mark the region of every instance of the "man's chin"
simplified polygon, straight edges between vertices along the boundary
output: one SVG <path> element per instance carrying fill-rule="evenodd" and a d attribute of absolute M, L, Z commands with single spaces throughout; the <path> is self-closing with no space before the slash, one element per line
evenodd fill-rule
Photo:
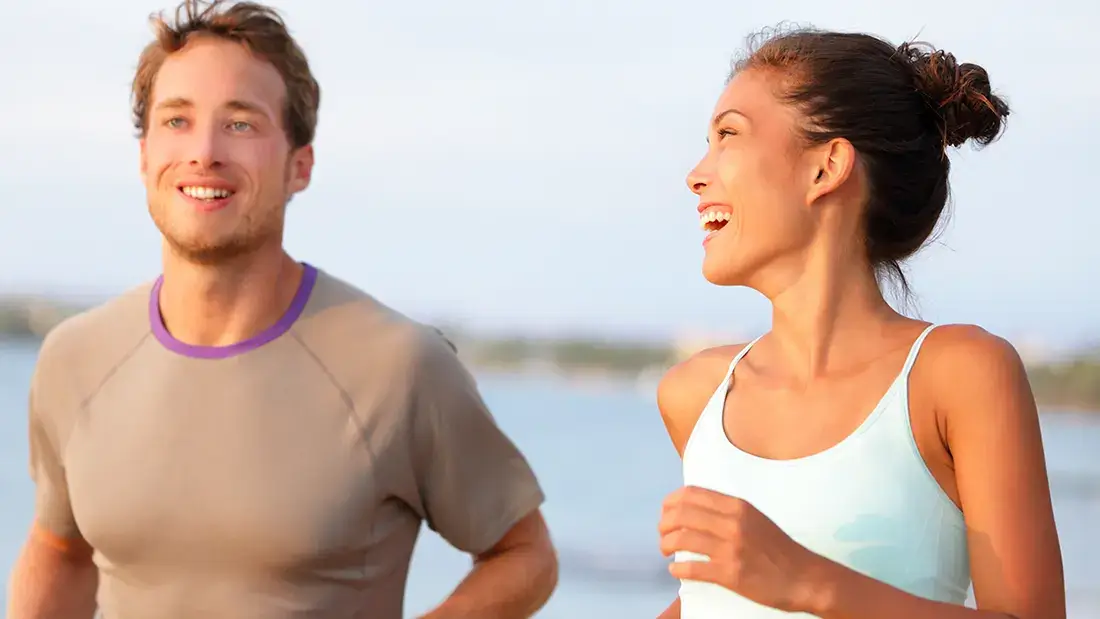
<path fill-rule="evenodd" d="M 254 251 L 254 244 L 237 240 L 199 241 L 193 239 L 183 240 L 166 235 L 165 239 L 173 254 L 188 262 L 204 265 L 216 265 L 231 262 Z"/>

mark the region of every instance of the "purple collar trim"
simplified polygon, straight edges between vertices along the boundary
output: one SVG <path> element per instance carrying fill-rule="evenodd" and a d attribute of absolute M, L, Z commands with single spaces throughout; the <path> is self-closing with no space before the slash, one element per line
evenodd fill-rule
<path fill-rule="evenodd" d="M 204 346 L 188 344 L 178 340 L 169 333 L 165 326 L 160 313 L 159 295 L 163 280 L 163 276 L 158 277 L 151 291 L 149 306 L 149 317 L 153 334 L 160 343 L 168 349 L 178 354 L 190 357 L 204 359 L 218 359 L 231 357 L 259 348 L 286 333 L 303 313 L 317 279 L 318 272 L 314 266 L 303 263 L 304 270 L 299 287 L 287 311 L 275 324 L 249 339 L 226 346 Z"/>

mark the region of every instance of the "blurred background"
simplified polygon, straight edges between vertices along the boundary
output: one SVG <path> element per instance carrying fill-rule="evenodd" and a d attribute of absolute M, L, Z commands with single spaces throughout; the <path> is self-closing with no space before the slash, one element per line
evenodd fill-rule
<path fill-rule="evenodd" d="M 700 276 L 701 235 L 684 176 L 704 152 L 706 124 L 733 57 L 751 32 L 786 21 L 930 42 L 984 67 L 1014 109 L 1004 138 L 984 151 L 953 154 L 954 213 L 941 237 L 909 265 L 919 314 L 932 322 L 975 322 L 1011 340 L 1026 357 L 1040 405 L 1073 619 L 1100 618 L 1100 252 L 1093 154 L 1100 94 L 1093 43 L 1100 5 L 1079 0 L 1020 2 L 929 0 L 913 4 L 852 0 L 739 3 L 714 0 L 492 0 L 383 2 L 275 1 L 307 52 L 323 88 L 314 185 L 290 206 L 288 243 L 292 253 L 360 286 L 395 308 L 442 327 L 456 339 L 503 427 L 529 456 L 548 492 L 546 512 L 561 553 L 563 581 L 540 617 L 655 617 L 677 591 L 657 550 L 656 524 L 662 497 L 680 484 L 679 463 L 654 406 L 656 380 L 668 365 L 704 346 L 748 339 L 768 329 L 769 305 L 753 291 L 712 287 Z M 160 240 L 145 211 L 127 90 L 140 49 L 149 39 L 146 15 L 172 5 L 168 0 L 4 2 L 0 31 L 0 189 L 0 576 L 5 582 L 32 515 L 32 488 L 27 474 L 26 391 L 41 335 L 63 317 L 157 275 Z M 454 587 L 469 561 L 426 532 L 416 552 L 406 606 L 411 616 L 432 606 Z"/>

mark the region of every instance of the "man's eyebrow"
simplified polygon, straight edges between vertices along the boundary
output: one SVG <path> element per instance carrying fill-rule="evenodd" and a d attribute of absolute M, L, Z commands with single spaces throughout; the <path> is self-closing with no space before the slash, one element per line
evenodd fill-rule
<path fill-rule="evenodd" d="M 225 102 L 224 107 L 233 111 L 237 111 L 253 113 L 267 117 L 268 115 L 264 108 L 259 105 L 244 100 L 236 99 Z M 155 109 L 159 110 L 170 109 L 186 109 L 194 107 L 193 101 L 183 97 L 173 97 L 156 104 Z"/>
<path fill-rule="evenodd" d="M 223 105 L 227 108 L 234 111 L 248 112 L 253 113 L 267 117 L 268 115 L 265 109 L 258 105 L 244 100 L 232 100 Z"/>
<path fill-rule="evenodd" d="M 180 109 L 193 107 L 193 103 L 188 99 L 181 97 L 173 97 L 160 102 L 156 105 L 154 109 Z"/>

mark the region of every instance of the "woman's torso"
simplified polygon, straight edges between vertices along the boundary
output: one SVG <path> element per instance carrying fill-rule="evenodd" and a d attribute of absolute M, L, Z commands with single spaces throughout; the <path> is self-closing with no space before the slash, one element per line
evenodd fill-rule
<path fill-rule="evenodd" d="M 970 584 L 966 533 L 962 514 L 931 474 L 917 446 L 910 419 L 909 375 L 930 326 L 914 341 L 903 366 L 873 410 L 857 428 L 833 446 L 808 456 L 783 460 L 763 458 L 738 448 L 729 440 L 725 423 L 727 395 L 735 368 L 751 350 L 755 341 L 738 353 L 696 423 L 683 453 L 684 483 L 739 497 L 754 505 L 796 541 L 815 552 L 883 582 L 924 598 L 962 604 Z M 745 619 L 792 616 L 754 603 L 720 586 L 683 580 L 680 593 L 682 619 L 705 619 L 734 616 Z M 678 553 L 677 560 L 700 559 L 689 553 Z M 766 414 L 760 409 L 737 414 Z"/>

